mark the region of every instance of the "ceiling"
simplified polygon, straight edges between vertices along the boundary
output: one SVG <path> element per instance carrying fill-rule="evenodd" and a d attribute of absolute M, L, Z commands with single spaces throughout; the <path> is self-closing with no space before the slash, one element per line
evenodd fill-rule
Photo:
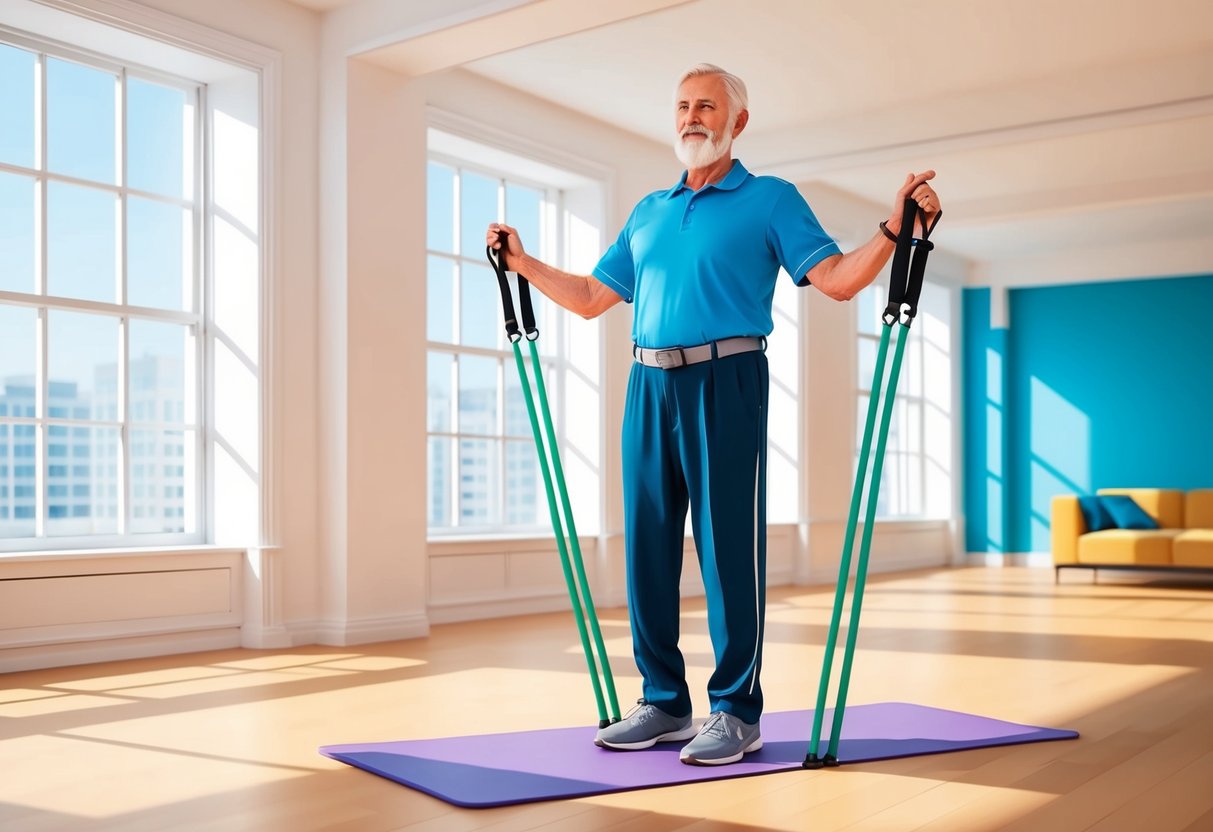
<path fill-rule="evenodd" d="M 751 168 L 874 203 L 874 212 L 886 211 L 907 171 L 934 168 L 946 215 L 937 237 L 940 246 L 973 262 L 975 274 L 997 274 L 1008 283 L 1063 281 L 1067 275 L 1047 265 L 1049 253 L 1107 258 L 1106 278 L 1144 276 L 1153 265 L 1150 249 L 1187 253 L 1158 260 L 1162 273 L 1213 272 L 1213 3 L 1203 0 L 942 0 L 915 3 L 876 0 L 696 0 L 602 25 L 588 20 L 584 29 L 471 61 L 466 69 L 668 146 L 672 134 L 672 84 L 682 70 L 699 61 L 718 63 L 747 80 L 752 118 L 734 151 Z M 316 9 L 347 6 L 350 0 L 295 0 Z"/>
<path fill-rule="evenodd" d="M 295 5 L 301 6 L 310 9 L 314 11 L 323 12 L 352 5 L 355 0 L 287 0 Z"/>

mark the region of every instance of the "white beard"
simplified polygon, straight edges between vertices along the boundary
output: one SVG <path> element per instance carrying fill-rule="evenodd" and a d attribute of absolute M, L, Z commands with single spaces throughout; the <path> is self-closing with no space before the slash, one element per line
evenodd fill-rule
<path fill-rule="evenodd" d="M 725 130 L 720 136 L 705 128 L 688 128 L 683 134 L 676 137 L 673 145 L 677 158 L 689 169 L 705 168 L 722 158 L 731 149 L 731 137 L 735 120 L 730 118 Z M 685 141 L 685 135 L 698 132 L 705 136 L 704 140 L 692 142 Z"/>

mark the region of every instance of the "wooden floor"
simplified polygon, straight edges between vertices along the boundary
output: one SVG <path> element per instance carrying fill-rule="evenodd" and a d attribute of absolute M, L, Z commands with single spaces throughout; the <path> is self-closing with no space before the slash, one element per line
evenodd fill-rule
<path fill-rule="evenodd" d="M 447 832 L 466 830 L 814 830 L 1032 830 L 1213 831 L 1213 585 L 1157 582 L 1139 575 L 1090 582 L 1089 574 L 1066 574 L 1058 587 L 1049 569 L 973 568 L 876 577 L 870 581 L 849 703 L 907 701 L 1082 732 L 1080 740 L 979 750 L 487 810 L 463 810 L 316 754 L 321 744 L 415 738 L 575 725 L 594 721 L 594 707 L 571 617 L 559 614 L 436 627 L 430 638 L 347 649 L 316 647 L 268 652 L 234 650 L 0 676 L 0 829 L 10 832 L 37 830 L 315 830 Z M 769 711 L 812 707 L 833 589 L 800 587 L 771 591 L 764 677 Z M 701 604 L 684 608 L 684 646 L 701 717 L 711 653 Z M 624 701 L 638 695 L 624 611 L 608 609 L 601 617 Z"/>

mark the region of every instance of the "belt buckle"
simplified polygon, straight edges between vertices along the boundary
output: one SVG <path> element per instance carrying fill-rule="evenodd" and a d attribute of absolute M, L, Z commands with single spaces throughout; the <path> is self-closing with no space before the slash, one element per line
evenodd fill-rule
<path fill-rule="evenodd" d="M 654 356 L 657 367 L 667 370 L 683 366 L 686 363 L 682 348 L 670 348 L 666 349 L 654 350 Z"/>

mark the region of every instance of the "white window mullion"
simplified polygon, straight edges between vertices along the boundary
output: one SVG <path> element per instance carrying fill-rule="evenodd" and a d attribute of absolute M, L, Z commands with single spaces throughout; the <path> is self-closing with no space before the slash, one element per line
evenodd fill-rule
<path fill-rule="evenodd" d="M 557 395 L 554 404 L 556 412 L 555 434 L 559 452 L 564 450 L 567 433 L 565 426 L 567 413 L 565 392 L 568 376 L 568 359 L 571 335 L 567 330 L 567 316 L 560 314 L 553 309 L 552 334 L 556 339 L 557 349 L 553 352 L 558 358 L 550 365 L 557 385 Z M 550 262 L 558 262 L 569 268 L 569 255 L 564 235 L 560 233 L 557 218 L 564 208 L 563 194 L 559 189 L 545 189 L 540 206 L 540 238 L 547 241 L 549 256 L 553 258 Z"/>
<path fill-rule="evenodd" d="M 45 127 L 46 111 L 46 88 L 45 77 L 46 57 L 43 53 L 38 53 L 35 60 L 34 73 L 35 92 L 34 97 L 34 125 L 35 129 L 34 146 L 35 153 L 34 168 L 40 171 L 45 171 L 47 166 L 46 157 L 46 131 Z"/>
<path fill-rule="evenodd" d="M 206 344 L 209 334 L 206 286 L 210 286 L 212 277 L 209 218 L 211 169 L 209 124 L 205 86 L 198 86 L 194 93 L 194 116 L 192 130 L 186 132 L 193 162 L 189 221 L 190 245 L 189 267 L 183 270 L 183 280 L 189 280 L 189 287 L 182 286 L 182 298 L 188 298 L 188 308 L 196 320 L 189 330 L 191 351 L 186 358 L 186 364 L 193 369 L 193 378 L 186 377 L 186 396 L 193 392 L 193 401 L 186 400 L 187 423 L 194 429 L 182 437 L 182 462 L 188 471 L 194 471 L 193 500 L 187 503 L 185 528 L 209 541 L 214 539 L 211 507 L 216 504 L 212 494 L 213 466 L 210 441 L 206 438 L 213 419 L 210 351 Z"/>
<path fill-rule="evenodd" d="M 452 362 L 451 424 L 454 436 L 450 444 L 450 464 L 451 526 L 455 527 L 461 525 L 462 496 L 460 484 L 462 474 L 461 451 L 461 421 L 459 390 L 460 378 L 462 370 L 461 364 L 462 354 L 457 352 Z"/>
<path fill-rule="evenodd" d="M 203 487 L 200 491 L 200 501 L 205 512 L 199 516 L 206 539 L 214 540 L 216 531 L 215 502 L 216 459 L 212 449 L 216 447 L 214 402 L 216 386 L 214 371 L 216 347 L 213 318 L 214 312 L 214 219 L 216 207 L 214 201 L 214 169 L 211 150 L 214 146 L 213 112 L 210 103 L 206 102 L 200 120 L 203 139 L 202 153 L 201 188 L 198 201 L 201 208 L 199 223 L 200 242 L 199 251 L 202 262 L 202 280 L 193 289 L 201 314 L 201 329 L 199 349 L 199 382 L 202 392 L 200 417 L 202 424 L 197 432 L 196 445 L 200 467 L 204 472 Z"/>
<path fill-rule="evenodd" d="M 452 242 L 453 254 L 457 257 L 461 255 L 461 201 L 462 179 L 463 172 L 461 168 L 455 168 L 452 179 L 452 210 L 453 214 L 452 219 L 453 238 Z"/>
<path fill-rule="evenodd" d="M 118 187 L 118 197 L 115 208 L 116 295 L 119 305 L 125 307 L 128 302 L 128 258 L 127 243 L 128 203 L 127 188 L 126 71 L 120 69 L 115 79 L 115 180 Z M 115 387 L 117 402 L 117 416 L 120 423 L 115 463 L 117 479 L 116 487 L 117 503 L 116 510 L 117 534 L 122 537 L 129 533 L 130 479 L 123 461 L 128 457 L 131 441 L 129 405 L 129 340 L 130 318 L 125 315 L 119 318 L 119 337 Z M 108 493 L 101 495 L 91 493 L 92 513 L 96 513 L 109 497 Z M 109 478 L 103 475 L 99 480 L 109 486 Z M 105 466 L 109 464 L 106 458 L 100 465 Z"/>
<path fill-rule="evenodd" d="M 451 443 L 450 456 L 451 527 L 462 526 L 462 480 L 463 472 L 461 442 L 460 380 L 462 373 L 462 353 L 456 353 L 453 363 L 452 395 L 452 424 L 455 436 Z M 459 312 L 462 295 L 463 264 L 460 258 L 462 236 L 461 213 L 462 169 L 455 167 L 452 176 L 452 251 L 456 259 L 452 304 L 452 339 L 455 344 L 462 344 L 462 317 Z"/>
<path fill-rule="evenodd" d="M 916 465 L 907 462 L 907 467 L 916 467 L 919 473 L 911 478 L 912 472 L 907 471 L 907 494 L 913 497 L 907 500 L 907 512 L 917 516 L 922 516 L 925 499 L 923 488 L 922 475 L 925 465 L 925 445 L 923 431 L 925 422 L 924 403 L 924 380 L 925 364 L 924 341 L 921 328 L 912 330 L 914 337 L 912 344 L 915 350 L 915 367 L 917 368 L 912 399 L 912 403 L 917 414 L 914 429 L 914 444 L 913 461 Z"/>
<path fill-rule="evenodd" d="M 456 527 L 460 525 L 459 521 L 461 508 L 460 491 L 459 438 L 456 434 L 448 444 L 447 454 L 448 460 L 449 481 L 447 485 L 449 497 L 450 513 L 449 527 Z"/>
<path fill-rule="evenodd" d="M 450 439 L 445 444 L 446 469 L 449 475 L 445 484 L 447 506 L 449 511 L 447 527 L 457 526 L 458 495 L 456 485 L 458 477 L 458 463 L 457 450 L 458 440 L 457 431 L 458 353 L 452 353 L 448 375 L 450 395 L 450 409 L 448 427 L 451 432 Z"/>
<path fill-rule="evenodd" d="M 506 418 L 505 411 L 505 381 L 506 361 L 503 355 L 497 362 L 496 398 L 497 402 L 497 418 L 496 435 L 494 443 L 497 453 L 498 471 L 497 475 L 498 485 L 494 501 L 498 508 L 498 524 L 506 525 L 507 512 L 506 507 L 507 459 L 504 436 L 506 432 L 505 427 Z"/>
<path fill-rule="evenodd" d="M 47 169 L 47 132 L 46 55 L 38 53 L 35 65 L 35 167 L 40 173 L 37 179 L 35 194 L 36 294 L 45 297 L 47 290 L 47 183 L 45 173 Z M 35 504 L 35 537 L 42 538 L 45 534 L 46 490 L 47 486 L 45 437 L 43 428 L 48 389 L 47 368 L 48 309 L 41 305 L 37 311 L 36 329 L 37 333 L 35 380 L 35 458 L 34 462 Z"/>
<path fill-rule="evenodd" d="M 37 251 L 35 260 L 36 280 L 35 294 L 45 296 L 47 292 L 47 182 L 45 174 L 47 167 L 47 139 L 46 120 L 47 116 L 46 87 L 46 55 L 38 54 L 35 66 L 35 106 L 37 110 L 35 121 L 35 167 L 42 175 L 38 176 L 36 183 L 36 221 L 35 238 Z"/>
<path fill-rule="evenodd" d="M 452 272 L 453 278 L 451 312 L 452 319 L 451 321 L 452 343 L 461 344 L 462 340 L 460 306 L 462 295 L 463 269 L 463 260 L 457 257 Z"/>
<path fill-rule="evenodd" d="M 212 156 L 213 140 L 206 87 L 198 87 L 195 98 L 197 115 L 194 119 L 194 139 L 192 228 L 193 236 L 190 309 L 197 317 L 193 335 L 193 356 L 195 403 L 192 413 L 193 433 L 194 506 L 193 533 L 208 541 L 214 541 L 214 456 L 208 434 L 213 424 L 214 413 L 213 402 L 214 391 L 209 321 L 209 287 L 213 282 L 212 222 Z M 190 466 L 190 459 L 186 455 L 185 464 Z"/>
<path fill-rule="evenodd" d="M 462 353 L 456 352 L 452 361 L 451 390 L 451 424 L 454 435 L 448 452 L 450 477 L 449 488 L 451 513 L 449 526 L 456 527 L 462 526 L 462 471 L 460 391 L 460 380 L 462 372 Z M 461 316 L 459 312 L 462 293 L 463 265 L 458 256 L 460 240 L 459 210 L 460 172 L 456 168 L 453 177 L 453 190 L 452 199 L 454 215 L 452 219 L 453 239 L 452 244 L 455 251 L 456 260 L 453 272 L 454 277 L 452 309 L 452 341 L 457 344 L 461 343 Z"/>
<path fill-rule="evenodd" d="M 116 78 L 115 93 L 115 165 L 116 179 L 119 189 L 116 209 L 115 236 L 115 250 L 117 254 L 116 273 L 116 296 L 120 305 L 125 306 L 128 302 L 128 289 L 127 270 L 128 260 L 126 243 L 127 239 L 126 229 L 128 219 L 127 200 L 126 144 L 127 140 L 126 123 L 126 72 L 121 70 Z"/>
<path fill-rule="evenodd" d="M 48 398 L 48 381 L 47 377 L 48 365 L 48 310 L 44 307 L 38 310 L 37 327 L 37 345 L 36 366 L 34 438 L 35 456 L 34 464 L 35 476 L 35 536 L 40 538 L 45 536 L 45 518 L 47 494 L 45 417 Z"/>
<path fill-rule="evenodd" d="M 129 404 L 130 397 L 129 348 L 129 340 L 130 318 L 124 317 L 119 320 L 119 352 L 116 385 L 117 400 L 117 416 L 120 423 L 119 434 L 117 468 L 118 481 L 117 486 L 118 500 L 117 515 L 119 536 L 129 534 L 130 524 L 129 509 L 131 497 L 129 467 L 124 461 L 129 459 L 131 439 Z M 95 494 L 92 499 L 96 507 L 97 498 Z"/>
<path fill-rule="evenodd" d="M 115 134 L 114 138 L 115 158 L 115 174 L 117 187 L 123 188 L 127 185 L 126 166 L 126 132 L 125 128 L 126 120 L 126 71 L 122 69 L 117 72 L 115 79 Z"/>

